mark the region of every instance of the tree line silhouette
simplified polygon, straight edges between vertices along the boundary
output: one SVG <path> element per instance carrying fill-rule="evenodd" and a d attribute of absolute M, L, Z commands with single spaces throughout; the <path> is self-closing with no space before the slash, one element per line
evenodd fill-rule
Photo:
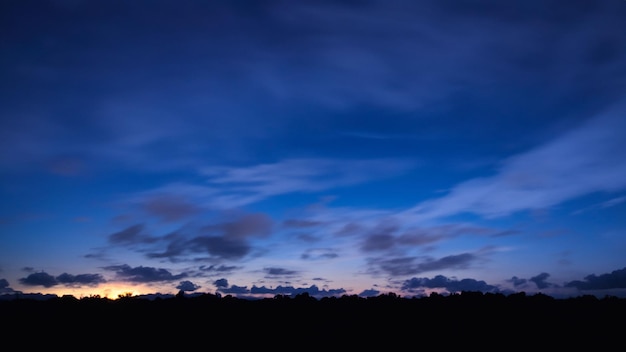
<path fill-rule="evenodd" d="M 221 339 L 236 344 L 280 344 L 295 341 L 309 348 L 320 347 L 332 343 L 340 343 L 351 348 L 382 346 L 393 349 L 434 339 L 443 346 L 474 347 L 501 341 L 527 347 L 552 346 L 562 348 L 569 346 L 597 348 L 619 345 L 622 351 L 626 345 L 626 299 L 610 296 L 599 298 L 590 295 L 561 299 L 541 294 L 528 295 L 523 292 L 508 295 L 467 291 L 446 295 L 434 293 L 429 296 L 406 298 L 392 293 L 366 298 L 355 295 L 315 298 L 304 292 L 294 296 L 281 295 L 255 300 L 210 294 L 187 295 L 182 291 L 173 297 L 148 299 L 126 295 L 113 299 L 94 296 L 79 298 L 64 296 L 46 300 L 16 299 L 0 301 L 5 336 L 12 337 L 11 330 L 36 332 L 40 337 L 48 334 L 56 339 L 67 338 L 67 334 L 111 346 L 121 343 L 163 347 L 189 337 L 209 339 Z"/>

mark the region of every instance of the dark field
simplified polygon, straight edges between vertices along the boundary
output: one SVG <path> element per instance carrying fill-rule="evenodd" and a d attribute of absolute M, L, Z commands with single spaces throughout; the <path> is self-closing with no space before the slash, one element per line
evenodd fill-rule
<path fill-rule="evenodd" d="M 557 300 L 548 296 L 519 294 L 507 295 L 465 292 L 449 296 L 437 295 L 421 298 L 402 298 L 392 294 L 369 298 L 350 296 L 316 299 L 305 294 L 293 297 L 283 296 L 259 300 L 247 300 L 208 294 L 192 297 L 179 296 L 172 298 L 151 300 L 131 297 L 117 299 L 60 297 L 43 301 L 24 299 L 0 301 L 0 311 L 4 327 L 2 331 L 4 344 L 19 342 L 21 347 L 65 346 L 80 350 L 121 349 L 199 349 L 204 350 L 257 348 L 282 350 L 330 348 L 334 349 L 433 350 L 469 349 L 488 350 L 543 350 L 548 348 L 560 351 L 572 348 L 599 351 L 626 351 L 626 299 L 607 297 L 601 299 L 591 296 Z"/>

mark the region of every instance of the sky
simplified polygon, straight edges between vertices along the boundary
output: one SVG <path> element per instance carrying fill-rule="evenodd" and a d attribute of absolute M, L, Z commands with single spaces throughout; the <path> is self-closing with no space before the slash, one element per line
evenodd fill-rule
<path fill-rule="evenodd" d="M 587 295 L 626 297 L 626 0 L 524 0 L 326 1 L 2 0 L 0 12 L 0 293 L 118 297 L 124 295 L 207 293 L 257 299 L 306 292 L 315 297 L 396 293 L 404 298 L 464 291 L 541 293 L 559 297 Z"/>

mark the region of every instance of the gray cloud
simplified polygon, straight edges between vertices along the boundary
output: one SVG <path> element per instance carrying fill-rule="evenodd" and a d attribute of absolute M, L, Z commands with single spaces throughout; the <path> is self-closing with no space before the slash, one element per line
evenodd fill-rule
<path fill-rule="evenodd" d="M 144 209 L 147 213 L 156 217 L 165 222 L 172 222 L 187 218 L 197 214 L 202 210 L 198 205 L 186 201 L 184 198 L 175 196 L 161 196 L 148 199 L 142 204 Z"/>
<path fill-rule="evenodd" d="M 4 279 L 0 279 L 0 294 L 11 294 L 16 292 L 15 290 L 11 288 L 9 283 L 8 280 Z"/>
<path fill-rule="evenodd" d="M 118 280 L 140 283 L 142 283 L 172 281 L 179 280 L 186 277 L 188 275 L 184 273 L 174 275 L 167 270 L 162 268 L 147 267 L 143 266 L 133 267 L 125 264 L 123 265 L 115 265 L 103 267 L 105 270 L 114 272 Z"/>
<path fill-rule="evenodd" d="M 200 237 L 196 237 L 185 243 L 185 249 L 190 252 L 195 253 L 205 253 L 215 257 L 227 259 L 240 259 L 249 253 L 251 249 L 250 245 L 246 242 L 242 240 L 215 236 L 214 237 L 208 236 L 204 236 Z"/>
<path fill-rule="evenodd" d="M 450 293 L 466 291 L 495 292 L 499 291 L 498 286 L 488 285 L 485 281 L 472 279 L 468 278 L 459 280 L 448 278 L 442 275 L 437 275 L 431 279 L 427 278 L 412 278 L 405 281 L 402 285 L 402 290 L 413 292 L 422 288 L 439 288 L 444 289 Z"/>
<path fill-rule="evenodd" d="M 367 289 L 358 294 L 358 295 L 362 297 L 375 297 L 381 294 L 381 291 L 373 289 Z"/>
<path fill-rule="evenodd" d="M 218 265 L 220 266 L 214 265 L 207 266 L 203 265 L 199 267 L 200 271 L 211 274 L 214 273 L 218 273 L 222 274 L 227 273 L 231 273 L 236 270 L 240 268 L 241 267 L 236 266 Z"/>
<path fill-rule="evenodd" d="M 428 257 L 419 258 L 415 257 L 379 258 L 370 259 L 368 263 L 373 274 L 382 273 L 395 277 L 400 276 L 405 276 L 419 274 L 425 272 L 454 269 L 456 270 L 467 269 L 472 264 L 482 259 L 475 254 L 469 253 L 461 253 L 461 254 L 445 256 L 437 259 Z"/>
<path fill-rule="evenodd" d="M 222 278 L 222 279 L 215 280 L 213 283 L 216 287 L 221 288 L 227 288 L 229 285 L 227 279 Z"/>
<path fill-rule="evenodd" d="M 528 281 L 534 282 L 536 285 L 538 289 L 543 289 L 548 288 L 554 286 L 546 281 L 550 275 L 547 273 L 542 273 L 538 275 L 530 278 Z"/>
<path fill-rule="evenodd" d="M 228 287 L 220 287 L 216 290 L 218 291 L 225 294 L 237 295 L 241 295 L 249 293 L 247 286 L 242 286 L 232 285 Z"/>
<path fill-rule="evenodd" d="M 573 287 L 582 290 L 597 290 L 618 289 L 622 289 L 626 288 L 626 268 L 622 268 L 611 272 L 598 275 L 592 274 L 585 277 L 584 280 L 576 280 L 568 282 L 563 285 L 566 287 Z"/>
<path fill-rule="evenodd" d="M 195 291 L 202 287 L 198 285 L 197 285 L 190 281 L 186 280 L 185 281 L 181 281 L 175 288 L 186 292 Z"/>
<path fill-rule="evenodd" d="M 289 277 L 293 277 L 298 276 L 299 272 L 294 270 L 290 270 L 283 268 L 271 267 L 267 267 L 269 268 L 264 268 L 263 271 L 266 272 L 266 278 Z"/>
<path fill-rule="evenodd" d="M 521 278 L 516 277 L 518 276 L 514 276 L 507 282 L 511 282 L 512 283 L 514 287 L 518 287 L 522 286 L 526 284 L 528 280 Z"/>
<path fill-rule="evenodd" d="M 270 234 L 273 226 L 273 220 L 268 216 L 262 213 L 251 213 L 249 214 L 244 214 L 231 221 L 224 221 L 217 224 L 205 226 L 201 230 L 202 232 L 219 233 L 225 237 L 231 239 L 241 239 L 252 236 L 264 237 Z"/>
<path fill-rule="evenodd" d="M 310 287 L 306 287 L 296 288 L 292 286 L 280 286 L 280 285 L 275 288 L 268 288 L 264 286 L 258 287 L 254 285 L 248 292 L 252 294 L 277 295 L 289 295 L 294 296 L 307 293 L 309 296 L 317 298 L 333 296 L 340 296 L 346 293 L 346 290 L 342 289 L 320 289 L 315 285 L 311 285 Z"/>
<path fill-rule="evenodd" d="M 56 277 L 57 281 L 62 284 L 69 286 L 77 286 L 79 287 L 84 285 L 89 286 L 96 286 L 107 281 L 99 274 L 85 274 L 73 275 L 66 273 L 64 273 Z"/>
<path fill-rule="evenodd" d="M 447 239 L 451 239 L 460 236 L 489 236 L 494 237 L 515 234 L 515 230 L 501 230 L 461 223 L 457 224 L 446 224 L 434 226 L 414 227 L 409 227 L 401 230 L 400 226 L 396 224 L 383 223 L 378 225 L 365 235 L 360 248 L 365 252 L 370 252 L 383 251 L 400 248 L 420 247 L 436 243 Z"/>
<path fill-rule="evenodd" d="M 47 288 L 55 286 L 59 284 L 58 280 L 53 276 L 47 273 L 43 272 L 36 272 L 38 273 L 33 273 L 24 278 L 20 278 L 19 281 L 22 284 L 30 286 L 42 286 Z"/>
<path fill-rule="evenodd" d="M 147 258 L 166 258 L 171 261 L 207 259 L 240 259 L 251 253 L 252 249 L 248 241 L 250 237 L 265 237 L 271 234 L 273 227 L 273 220 L 267 215 L 260 213 L 239 213 L 235 214 L 218 214 L 216 219 L 211 224 L 200 226 L 184 226 L 179 229 L 162 236 L 149 236 L 144 233 L 144 224 L 135 224 L 121 231 L 109 235 L 109 243 L 130 246 L 134 249 L 145 254 Z M 201 255 L 194 259 L 193 255 Z"/>
<path fill-rule="evenodd" d="M 108 239 L 111 244 L 132 245 L 134 244 L 149 243 L 156 241 L 156 239 L 149 236 L 143 233 L 145 226 L 144 224 L 136 224 L 126 228 L 123 230 L 114 233 L 108 236 Z"/>
<path fill-rule="evenodd" d="M 96 286 L 107 281 L 99 274 L 81 274 L 75 275 L 64 273 L 56 277 L 47 273 L 42 271 L 42 272 L 31 273 L 27 277 L 19 279 L 20 283 L 29 286 L 42 286 L 47 288 L 59 285 L 63 285 L 72 287 L 91 286 Z"/>

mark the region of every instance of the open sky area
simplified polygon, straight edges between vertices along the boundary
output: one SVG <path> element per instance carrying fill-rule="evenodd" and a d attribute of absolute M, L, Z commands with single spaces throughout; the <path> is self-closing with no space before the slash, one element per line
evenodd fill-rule
<path fill-rule="evenodd" d="M 326 1 L 2 0 L 0 10 L 0 293 L 118 297 L 122 294 L 212 293 L 254 298 L 309 292 L 314 297 L 395 293 L 404 297 L 464 291 L 545 293 L 556 297 L 626 295 L 626 0 L 524 0 Z"/>

